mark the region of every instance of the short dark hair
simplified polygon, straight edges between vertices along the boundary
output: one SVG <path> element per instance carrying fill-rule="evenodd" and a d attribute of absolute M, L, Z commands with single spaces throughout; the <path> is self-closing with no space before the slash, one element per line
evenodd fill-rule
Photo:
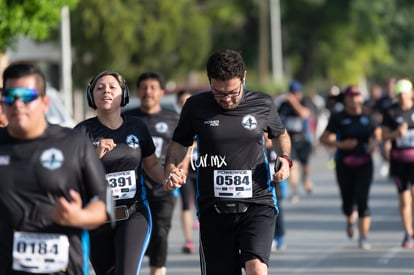
<path fill-rule="evenodd" d="M 157 72 L 147 72 L 140 74 L 136 82 L 136 87 L 137 89 L 140 85 L 140 83 L 148 79 L 154 79 L 158 81 L 162 89 L 165 89 L 165 82 L 164 78 L 162 74 Z"/>
<path fill-rule="evenodd" d="M 105 76 L 113 76 L 118 82 L 120 86 L 123 90 L 127 87 L 125 78 L 119 73 L 118 72 L 105 70 L 96 75 L 94 78 L 92 78 L 88 85 L 88 88 L 92 93 L 98 80 Z"/>
<path fill-rule="evenodd" d="M 183 96 L 187 94 L 192 95 L 192 92 L 190 90 L 186 89 L 182 89 L 178 91 L 176 95 L 177 102 L 182 96 Z"/>
<path fill-rule="evenodd" d="M 246 71 L 244 62 L 240 52 L 228 49 L 224 49 L 216 52 L 211 55 L 208 60 L 207 65 L 207 73 L 209 80 L 214 79 L 225 81 L 237 77 L 243 80 Z"/>
<path fill-rule="evenodd" d="M 6 86 L 7 80 L 20 78 L 32 75 L 36 77 L 36 87 L 41 96 L 46 94 L 46 80 L 45 76 L 38 66 L 28 63 L 13 63 L 6 68 L 3 73 L 3 90 L 6 90 Z"/>

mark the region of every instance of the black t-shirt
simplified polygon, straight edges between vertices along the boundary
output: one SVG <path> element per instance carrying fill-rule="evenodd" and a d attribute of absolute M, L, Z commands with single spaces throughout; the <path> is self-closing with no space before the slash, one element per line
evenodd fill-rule
<path fill-rule="evenodd" d="M 177 124 L 179 116 L 176 112 L 163 108 L 158 113 L 150 114 L 143 112 L 138 108 L 130 110 L 124 113 L 124 115 L 135 116 L 139 117 L 147 126 L 156 148 L 155 153 L 161 164 L 165 163 L 166 152 L 172 136 L 174 130 Z M 145 181 L 148 193 L 148 199 L 151 200 L 161 199 L 168 196 L 171 192 L 164 191 L 162 183 L 158 183 L 154 181 L 145 174 Z"/>
<path fill-rule="evenodd" d="M 142 159 L 154 153 L 155 148 L 146 126 L 141 119 L 133 117 L 123 116 L 123 124 L 117 129 L 113 130 L 100 123 L 97 117 L 91 118 L 78 124 L 75 128 L 85 134 L 96 147 L 100 139 L 113 139 L 116 146 L 102 157 L 101 160 L 104 165 L 108 182 L 112 189 L 116 205 L 125 205 L 129 206 L 136 201 L 141 202 L 147 199 L 142 189 L 143 187 L 142 178 L 143 174 Z"/>
<path fill-rule="evenodd" d="M 276 202 L 275 192 L 270 183 L 271 180 L 264 138 L 264 132 L 268 133 L 269 138 L 281 135 L 286 130 L 281 122 L 271 97 L 263 93 L 247 91 L 245 90 L 241 102 L 235 109 L 229 110 L 222 109 L 215 100 L 211 92 L 200 93 L 189 98 L 183 107 L 178 125 L 174 132 L 173 140 L 185 146 L 191 146 L 196 136 L 197 148 L 199 156 L 197 160 L 192 160 L 193 166 L 197 167 L 197 179 L 199 202 L 199 208 L 207 208 L 217 200 L 233 200 L 275 206 Z"/>
<path fill-rule="evenodd" d="M 69 255 L 68 274 L 82 274 L 83 265 L 88 264 L 83 261 L 84 252 L 81 246 L 87 243 L 82 238 L 82 229 L 64 227 L 53 223 L 51 216 L 52 208 L 58 198 L 62 196 L 70 198 L 68 190 L 72 189 L 80 193 L 84 203 L 96 198 L 105 201 L 107 184 L 105 180 L 103 167 L 97 156 L 95 151 L 86 137 L 71 129 L 49 124 L 44 134 L 37 138 L 29 140 L 19 140 L 10 136 L 5 128 L 0 128 L 0 173 L 1 177 L 0 192 L 0 274 L 12 274 L 11 270 L 13 235 L 14 231 L 52 233 L 67 235 L 70 244 Z"/>
<path fill-rule="evenodd" d="M 347 155 L 368 155 L 368 147 L 369 139 L 372 135 L 375 130 L 380 125 L 370 116 L 365 114 L 357 115 L 351 115 L 345 111 L 340 112 L 332 114 L 329 120 L 328 124 L 326 128 L 330 133 L 335 133 L 338 141 L 349 139 L 358 139 L 358 144 L 354 149 L 350 150 L 338 150 L 337 158 L 341 158 Z"/>
<path fill-rule="evenodd" d="M 408 130 L 405 135 L 396 139 L 392 140 L 392 149 L 397 150 L 414 148 L 414 106 L 407 110 L 402 110 L 398 104 L 399 103 L 393 103 L 384 114 L 383 125 L 387 127 L 392 131 L 396 130 L 401 124 L 405 122 L 408 126 Z"/>
<path fill-rule="evenodd" d="M 374 107 L 375 109 L 376 110 L 381 113 L 387 112 L 390 107 L 396 103 L 397 103 L 397 99 L 393 97 L 387 96 L 389 95 L 385 95 L 378 100 L 377 101 Z"/>
<path fill-rule="evenodd" d="M 291 138 L 292 142 L 301 142 L 309 139 L 310 132 L 309 123 L 309 118 L 303 119 L 305 118 L 300 117 L 292 106 L 288 101 L 284 101 L 280 106 L 278 110 L 279 115 Z M 311 111 L 313 111 L 314 107 L 313 103 L 308 99 L 303 98 L 300 103 L 303 106 L 307 108 Z"/>

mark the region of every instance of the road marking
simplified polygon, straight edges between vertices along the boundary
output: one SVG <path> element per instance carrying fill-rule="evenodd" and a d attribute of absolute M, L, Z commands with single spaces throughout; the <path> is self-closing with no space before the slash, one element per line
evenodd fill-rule
<path fill-rule="evenodd" d="M 395 255 L 401 251 L 401 248 L 399 247 L 395 247 L 391 249 L 380 258 L 377 261 L 378 264 L 384 264 L 384 265 L 389 263 L 391 259 L 395 257 Z"/>

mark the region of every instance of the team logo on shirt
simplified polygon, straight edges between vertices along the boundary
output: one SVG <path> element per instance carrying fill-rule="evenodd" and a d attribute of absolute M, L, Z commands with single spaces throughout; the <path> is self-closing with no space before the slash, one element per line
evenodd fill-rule
<path fill-rule="evenodd" d="M 168 131 L 168 127 L 167 123 L 163 122 L 160 122 L 156 124 L 155 127 L 156 131 L 159 133 L 166 133 Z"/>
<path fill-rule="evenodd" d="M 405 121 L 403 116 L 399 116 L 396 118 L 396 122 L 399 124 L 405 123 L 403 122 Z"/>
<path fill-rule="evenodd" d="M 352 123 L 352 120 L 350 118 L 346 118 L 342 120 L 341 123 L 343 125 L 348 125 Z"/>
<path fill-rule="evenodd" d="M 0 158 L 0 165 L 9 165 L 10 161 L 10 156 L 8 155 L 1 155 Z"/>
<path fill-rule="evenodd" d="M 242 121 L 242 125 L 245 129 L 252 130 L 256 129 L 257 125 L 257 121 L 255 117 L 251 115 L 247 115 L 243 117 Z"/>
<path fill-rule="evenodd" d="M 58 149 L 54 148 L 50 148 L 42 153 L 40 159 L 42 166 L 50 170 L 55 170 L 61 167 L 64 161 L 64 157 L 62 151 Z"/>
<path fill-rule="evenodd" d="M 126 139 L 126 144 L 130 147 L 134 149 L 140 148 L 139 147 L 139 139 L 134 135 L 128 135 Z"/>
<path fill-rule="evenodd" d="M 365 116 L 361 116 L 360 121 L 361 124 L 364 125 L 368 125 L 369 123 L 369 121 L 367 117 Z"/>

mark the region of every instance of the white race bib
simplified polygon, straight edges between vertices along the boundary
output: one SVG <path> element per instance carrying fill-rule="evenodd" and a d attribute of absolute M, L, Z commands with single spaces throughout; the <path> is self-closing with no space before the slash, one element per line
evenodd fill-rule
<path fill-rule="evenodd" d="M 155 151 L 155 155 L 157 156 L 158 159 L 161 156 L 163 143 L 163 138 L 159 137 L 154 137 L 153 135 L 152 139 L 156 149 Z"/>
<path fill-rule="evenodd" d="M 253 193 L 252 190 L 252 170 L 214 170 L 214 193 L 215 197 L 228 198 L 251 198 Z"/>
<path fill-rule="evenodd" d="M 285 121 L 285 125 L 286 129 L 290 132 L 300 132 L 303 130 L 304 126 L 304 122 L 302 118 L 298 117 L 288 116 Z"/>
<path fill-rule="evenodd" d="M 398 148 L 414 148 L 414 129 L 410 129 L 402 136 L 397 138 L 396 140 L 396 144 Z"/>
<path fill-rule="evenodd" d="M 66 270 L 68 264 L 69 254 L 69 241 L 67 235 L 44 233 L 16 232 L 15 231 L 13 241 L 13 270 L 22 271 L 30 273 L 52 273 Z"/>
<path fill-rule="evenodd" d="M 106 179 L 112 191 L 112 195 L 114 200 L 134 198 L 136 193 L 136 178 L 134 169 L 129 171 L 126 171 L 110 173 L 106 174 Z"/>

